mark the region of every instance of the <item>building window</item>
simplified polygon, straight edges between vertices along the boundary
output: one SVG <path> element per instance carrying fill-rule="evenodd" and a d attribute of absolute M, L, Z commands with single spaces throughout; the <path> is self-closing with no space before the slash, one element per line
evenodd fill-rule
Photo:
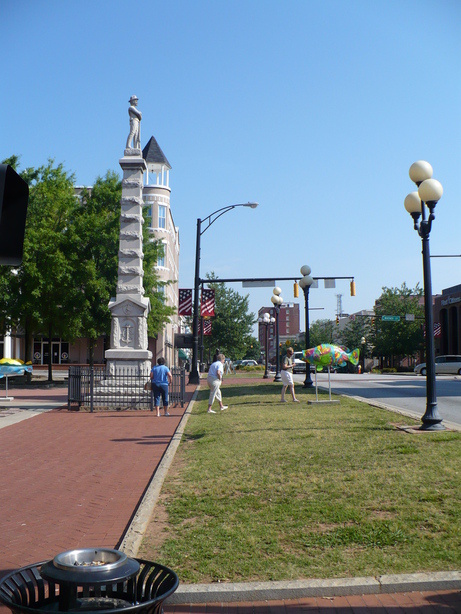
<path fill-rule="evenodd" d="M 158 227 L 162 229 L 166 229 L 166 206 L 162 205 L 159 205 L 158 210 L 159 220 Z"/>

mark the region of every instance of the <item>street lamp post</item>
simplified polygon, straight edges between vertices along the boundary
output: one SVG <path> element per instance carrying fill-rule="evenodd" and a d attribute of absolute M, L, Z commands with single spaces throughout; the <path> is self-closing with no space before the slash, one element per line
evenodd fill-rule
<path fill-rule="evenodd" d="M 281 307 L 283 303 L 283 299 L 281 296 L 281 290 L 278 286 L 273 289 L 273 294 L 271 298 L 271 302 L 273 303 L 275 311 L 276 337 L 276 373 L 273 381 L 277 382 L 281 381 L 280 366 L 280 353 L 279 330 L 279 315 Z"/>
<path fill-rule="evenodd" d="M 263 318 L 258 319 L 259 324 L 263 325 L 265 330 L 265 371 L 262 379 L 269 379 L 268 356 L 268 330 L 269 326 L 275 322 L 275 318 L 270 316 L 269 313 L 265 312 Z"/>
<path fill-rule="evenodd" d="M 432 223 L 435 218 L 434 211 L 436 205 L 443 193 L 442 185 L 436 180 L 432 178 L 433 169 L 429 163 L 424 161 L 418 161 L 411 166 L 409 173 L 410 177 L 418 187 L 418 191 L 414 191 L 405 198 L 404 207 L 411 215 L 414 221 L 414 228 L 418 233 L 422 241 L 425 323 L 426 367 L 426 411 L 421 419 L 422 423 L 421 430 L 444 430 L 437 406 L 435 368 L 435 357 L 432 294 L 429 239 Z M 426 206 L 429 210 L 429 216 L 426 220 Z"/>
<path fill-rule="evenodd" d="M 306 350 L 309 349 L 310 343 L 310 334 L 309 330 L 310 326 L 309 321 L 309 290 L 314 281 L 310 274 L 312 269 L 307 265 L 303 265 L 300 270 L 302 277 L 299 284 L 303 291 L 305 300 L 305 340 Z M 306 376 L 303 384 L 303 388 L 309 388 L 313 386 L 310 371 L 310 364 L 306 361 Z"/>
<path fill-rule="evenodd" d="M 363 335 L 360 342 L 362 346 L 362 355 L 363 365 L 362 374 L 366 373 L 365 372 L 365 359 L 366 343 L 366 339 Z"/>
<path fill-rule="evenodd" d="M 200 244 L 202 234 L 220 217 L 229 211 L 238 207 L 248 207 L 253 209 L 257 207 L 259 203 L 253 202 L 231 205 L 218 209 L 203 219 L 197 218 L 196 243 L 195 272 L 194 283 L 193 323 L 193 329 L 192 334 L 193 338 L 192 355 L 192 364 L 189 379 L 189 383 L 194 384 L 199 384 L 200 380 L 200 376 L 198 368 L 198 354 L 199 340 L 198 336 L 199 322 L 199 290 L 201 281 L 200 276 Z"/>

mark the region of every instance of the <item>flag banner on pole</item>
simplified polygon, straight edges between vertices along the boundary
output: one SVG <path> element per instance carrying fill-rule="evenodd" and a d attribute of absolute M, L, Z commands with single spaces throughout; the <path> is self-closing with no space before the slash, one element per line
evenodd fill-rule
<path fill-rule="evenodd" d="M 210 336 L 212 333 L 212 323 L 211 319 L 207 319 L 205 320 L 204 321 L 204 336 Z"/>
<path fill-rule="evenodd" d="M 185 316 L 192 316 L 192 289 L 179 289 L 179 298 L 178 315 Z"/>
<path fill-rule="evenodd" d="M 205 319 L 201 318 L 199 322 L 199 335 L 201 334 L 202 326 L 202 322 L 203 324 L 203 335 L 205 336 L 209 335 L 208 336 L 212 334 L 212 323 L 211 319 Z"/>
<path fill-rule="evenodd" d="M 215 314 L 215 293 L 214 289 L 202 289 L 201 300 L 201 317 L 213 317 Z"/>
<path fill-rule="evenodd" d="M 441 324 L 437 322 L 435 323 L 434 324 L 434 338 L 441 337 Z"/>

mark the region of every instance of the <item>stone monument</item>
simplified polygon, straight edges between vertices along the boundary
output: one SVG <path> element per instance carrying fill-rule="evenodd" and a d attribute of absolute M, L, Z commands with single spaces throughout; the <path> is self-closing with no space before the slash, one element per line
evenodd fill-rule
<path fill-rule="evenodd" d="M 130 130 L 123 157 L 119 162 L 123 171 L 120 228 L 118 278 L 116 297 L 110 300 L 109 305 L 112 320 L 111 327 L 110 349 L 105 354 L 109 374 L 114 375 L 121 369 L 129 369 L 133 372 L 148 375 L 151 365 L 152 353 L 148 350 L 147 317 L 150 310 L 150 300 L 144 296 L 143 279 L 143 218 L 142 214 L 143 204 L 142 194 L 143 184 L 143 174 L 147 169 L 140 146 L 140 132 L 141 112 L 137 109 L 138 97 L 131 96 L 129 103 Z"/>

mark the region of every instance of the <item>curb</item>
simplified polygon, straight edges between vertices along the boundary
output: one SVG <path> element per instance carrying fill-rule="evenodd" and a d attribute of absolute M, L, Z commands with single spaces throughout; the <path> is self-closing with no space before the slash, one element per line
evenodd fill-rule
<path fill-rule="evenodd" d="M 411 410 L 407 410 L 395 407 L 382 402 L 354 395 L 349 395 L 342 393 L 338 396 L 344 396 L 358 401 L 363 402 L 373 407 L 386 410 L 395 413 L 418 420 L 421 420 L 421 415 L 417 414 Z M 449 430 L 457 431 L 461 431 L 461 426 L 455 423 L 443 420 L 443 425 Z M 429 433 L 432 431 L 423 431 Z"/>
<path fill-rule="evenodd" d="M 171 440 L 160 462 L 149 483 L 146 491 L 130 524 L 123 537 L 118 548 L 130 557 L 136 557 L 146 531 L 165 479 L 181 440 L 186 425 L 193 408 L 194 403 L 197 397 L 200 385 L 198 385 L 193 394 L 192 398 L 187 407 Z"/>
<path fill-rule="evenodd" d="M 176 592 L 168 598 L 168 603 L 175 604 L 189 604 L 227 602 L 243 602 L 285 600 L 315 597 L 330 597 L 373 594 L 424 591 L 461 590 L 461 571 L 448 572 L 420 573 L 358 578 L 317 579 L 293 581 L 242 583 L 222 583 L 187 585 L 180 585 Z"/>

